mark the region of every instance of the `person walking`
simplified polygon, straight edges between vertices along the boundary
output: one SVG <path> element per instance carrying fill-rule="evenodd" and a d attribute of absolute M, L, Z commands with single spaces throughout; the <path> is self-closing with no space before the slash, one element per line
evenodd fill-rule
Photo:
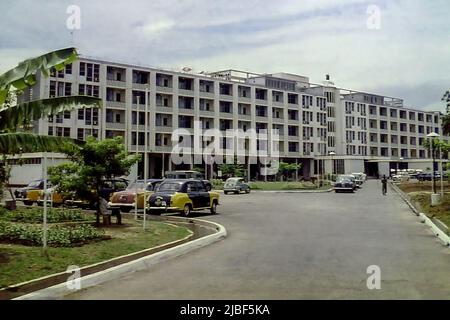
<path fill-rule="evenodd" d="M 387 194 L 387 180 L 386 175 L 383 175 L 383 178 L 381 179 L 382 187 L 382 194 L 385 195 Z"/>

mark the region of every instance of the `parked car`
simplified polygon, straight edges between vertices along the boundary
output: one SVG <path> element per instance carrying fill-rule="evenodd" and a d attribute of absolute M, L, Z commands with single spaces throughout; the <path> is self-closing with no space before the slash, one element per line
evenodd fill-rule
<path fill-rule="evenodd" d="M 209 209 L 212 215 L 217 213 L 217 205 L 219 205 L 219 192 L 208 191 L 204 182 L 201 180 L 183 179 L 185 180 L 175 179 L 165 179 L 158 187 L 155 193 L 152 194 L 149 199 L 149 208 L 150 212 L 155 214 L 167 212 L 179 212 L 188 217 L 192 211 L 204 210 Z"/>
<path fill-rule="evenodd" d="M 39 193 L 32 193 L 28 194 L 29 192 L 30 191 L 35 190 L 42 191 L 44 188 L 44 181 L 43 179 L 39 179 L 37 180 L 33 180 L 25 187 L 16 189 L 14 192 L 14 195 L 17 200 L 21 200 L 26 205 L 31 205 L 36 202 L 39 198 Z"/>
<path fill-rule="evenodd" d="M 224 194 L 227 194 L 231 192 L 237 194 L 238 194 L 244 191 L 246 193 L 250 193 L 250 186 L 245 182 L 243 178 L 235 177 L 231 177 L 226 180 L 223 188 Z"/>
<path fill-rule="evenodd" d="M 432 174 L 430 173 L 420 173 L 415 177 L 420 181 L 432 181 Z M 434 175 L 434 179 L 436 179 L 436 180 L 441 178 L 441 176 L 439 172 L 435 172 Z"/>
<path fill-rule="evenodd" d="M 407 172 L 403 173 L 396 174 L 392 176 L 392 180 L 395 182 L 405 182 L 409 181 L 411 177 L 410 176 Z"/>
<path fill-rule="evenodd" d="M 339 175 L 336 180 L 335 184 L 334 185 L 334 189 L 336 193 L 343 192 L 352 192 L 352 193 L 357 189 L 356 185 L 355 180 L 353 176 L 345 175 Z"/>
<path fill-rule="evenodd" d="M 355 177 L 355 182 L 359 188 L 361 188 L 365 180 L 364 174 L 360 173 L 352 173 L 351 175 Z"/>
<path fill-rule="evenodd" d="M 108 206 L 112 209 L 120 209 L 121 212 L 127 213 L 137 206 L 138 209 L 143 209 L 145 200 L 147 198 L 155 191 L 155 188 L 164 180 L 158 179 L 149 179 L 145 185 L 144 180 L 137 180 L 136 182 L 129 184 L 126 190 L 112 193 Z M 136 193 L 137 195 L 137 205 L 136 202 Z"/>
<path fill-rule="evenodd" d="M 114 192 L 122 191 L 126 189 L 128 185 L 128 180 L 121 178 L 114 179 L 107 179 L 102 181 L 100 188 L 100 192 L 99 196 L 104 198 L 108 200 Z M 92 196 L 84 199 L 79 199 L 81 198 L 74 197 L 74 199 L 69 199 L 65 200 L 65 204 L 76 206 L 85 209 L 89 208 L 91 209 L 95 209 L 97 205 L 93 200 L 96 197 Z M 91 190 L 91 194 L 95 195 L 96 190 Z"/>
<path fill-rule="evenodd" d="M 37 203 L 39 206 L 43 206 L 45 199 L 45 192 L 47 195 L 47 203 L 51 206 L 59 206 L 63 205 L 65 200 L 61 194 L 56 191 L 56 187 L 51 187 L 46 190 L 47 191 L 41 190 L 35 190 L 28 192 L 31 193 L 36 192 L 38 197 Z"/>
<path fill-rule="evenodd" d="M 203 174 L 197 171 L 189 170 L 179 170 L 175 171 L 170 171 L 166 173 L 165 178 L 170 179 L 187 179 L 202 180 L 207 188 L 209 192 L 212 188 L 212 184 L 208 180 L 204 179 L 204 178 Z"/>

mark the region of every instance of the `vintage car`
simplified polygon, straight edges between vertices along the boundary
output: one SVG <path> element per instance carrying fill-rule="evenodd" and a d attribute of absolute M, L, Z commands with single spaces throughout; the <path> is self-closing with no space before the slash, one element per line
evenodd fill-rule
<path fill-rule="evenodd" d="M 232 177 L 227 179 L 225 183 L 223 188 L 224 194 L 227 194 L 231 192 L 237 194 L 241 193 L 242 192 L 249 193 L 250 191 L 250 186 L 246 183 L 245 182 L 243 178 L 236 177 Z"/>
<path fill-rule="evenodd" d="M 28 196 L 28 192 L 32 190 L 39 190 L 39 191 L 44 189 L 44 180 L 42 179 L 37 179 L 39 180 L 34 180 L 29 183 L 26 187 L 16 189 L 14 192 L 14 196 L 15 196 L 17 200 L 22 200 L 25 205 L 29 206 L 36 202 L 39 198 L 39 194 L 30 194 L 31 198 Z"/>
<path fill-rule="evenodd" d="M 114 179 L 107 179 L 103 180 L 100 186 L 100 192 L 99 196 L 104 198 L 108 200 L 114 192 L 122 191 L 126 189 L 129 183 L 128 180 L 121 178 Z M 65 201 L 66 204 L 79 207 L 85 209 L 96 209 L 96 202 L 92 201 L 97 197 L 93 196 L 91 197 L 87 197 L 91 199 L 80 199 L 75 197 L 73 200 L 71 199 Z M 95 189 L 90 191 L 95 195 Z"/>
<path fill-rule="evenodd" d="M 50 187 L 45 191 L 47 195 L 47 203 L 52 206 L 58 206 L 63 205 L 65 200 L 60 193 L 57 192 L 55 187 Z M 44 190 L 34 190 L 29 192 L 30 193 L 37 193 L 37 197 L 38 197 L 37 203 L 39 206 L 43 206 L 45 199 L 45 195 Z"/>
<path fill-rule="evenodd" d="M 343 192 L 351 192 L 353 193 L 356 189 L 357 188 L 354 179 L 352 181 L 352 176 L 346 175 L 341 175 L 339 176 L 338 176 L 335 183 L 334 184 L 334 189 L 336 193 Z"/>
<path fill-rule="evenodd" d="M 44 180 L 42 179 L 37 179 L 39 180 L 34 180 L 29 183 L 26 187 L 16 189 L 14 192 L 14 195 L 17 200 L 21 200 L 26 205 L 31 205 L 36 202 L 39 198 L 39 192 L 34 192 L 29 194 L 29 192 L 33 190 L 42 191 L 44 188 Z"/>
<path fill-rule="evenodd" d="M 187 179 L 202 180 L 205 184 L 206 187 L 208 191 L 212 189 L 212 185 L 211 185 L 210 181 L 204 179 L 204 178 L 203 174 L 197 171 L 189 170 L 178 170 L 176 171 L 170 171 L 166 173 L 165 178 L 170 179 Z"/>
<path fill-rule="evenodd" d="M 204 210 L 209 209 L 212 214 L 216 214 L 219 203 L 219 193 L 207 190 L 205 183 L 201 180 L 183 179 L 185 180 L 173 179 L 166 179 L 158 187 L 155 193 L 150 196 L 149 201 L 149 207 L 150 213 L 159 214 L 167 212 L 179 212 L 188 217 L 192 211 Z"/>
<path fill-rule="evenodd" d="M 352 173 L 351 175 L 355 177 L 355 182 L 359 188 L 361 188 L 365 180 L 364 174 L 360 173 Z"/>
<path fill-rule="evenodd" d="M 115 192 L 111 195 L 108 205 L 111 209 L 120 209 L 121 212 L 127 213 L 137 206 L 137 209 L 143 209 L 145 200 L 144 198 L 148 199 L 149 196 L 153 193 L 155 189 L 162 181 L 161 179 L 149 179 L 145 185 L 144 180 L 138 180 L 135 182 L 128 185 L 127 189 L 123 191 Z M 137 195 L 137 204 L 136 201 L 136 193 Z"/>

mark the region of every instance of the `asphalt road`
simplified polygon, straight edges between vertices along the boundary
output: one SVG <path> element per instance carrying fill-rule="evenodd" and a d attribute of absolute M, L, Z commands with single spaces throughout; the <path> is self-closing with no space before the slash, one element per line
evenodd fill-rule
<path fill-rule="evenodd" d="M 381 195 L 381 188 L 378 181 L 367 181 L 362 190 L 354 194 L 313 194 L 263 193 L 253 192 L 248 195 L 235 195 L 221 196 L 222 203 L 218 216 L 203 216 L 226 226 L 229 236 L 224 240 L 186 255 L 158 264 L 150 269 L 134 273 L 122 278 L 80 291 L 65 298 L 72 299 L 423 299 L 450 299 L 450 249 L 443 246 L 419 220 L 393 190 L 389 190 L 387 197 Z M 368 277 L 367 268 L 371 265 L 378 265 L 381 271 L 381 289 L 369 290 L 366 283 Z"/>

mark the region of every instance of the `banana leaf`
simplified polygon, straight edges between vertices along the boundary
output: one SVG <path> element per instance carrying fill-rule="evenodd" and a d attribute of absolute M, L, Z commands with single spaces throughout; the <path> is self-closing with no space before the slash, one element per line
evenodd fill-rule
<path fill-rule="evenodd" d="M 17 133 L 0 133 L 0 154 L 14 154 L 38 152 L 64 152 L 69 144 L 83 145 L 84 141 L 75 140 L 64 137 L 46 136 L 23 132 L 19 132 Z"/>
<path fill-rule="evenodd" d="M 0 105 L 4 103 L 8 92 L 12 86 L 19 90 L 22 90 L 35 84 L 36 84 L 36 75 L 38 71 L 41 71 L 45 77 L 48 77 L 50 69 L 54 68 L 58 71 L 62 70 L 67 65 L 78 59 L 78 54 L 75 48 L 71 47 L 47 53 L 38 57 L 28 59 L 18 64 L 18 66 L 8 71 L 0 76 Z"/>
<path fill-rule="evenodd" d="M 14 106 L 6 107 L 0 107 L 0 131 L 8 130 L 13 131 L 25 124 L 31 121 L 37 120 L 48 116 L 57 114 L 64 111 L 70 111 L 77 108 L 95 107 L 102 108 L 101 99 L 87 96 L 68 96 L 66 97 L 61 97 L 37 100 L 28 102 L 24 102 Z"/>

